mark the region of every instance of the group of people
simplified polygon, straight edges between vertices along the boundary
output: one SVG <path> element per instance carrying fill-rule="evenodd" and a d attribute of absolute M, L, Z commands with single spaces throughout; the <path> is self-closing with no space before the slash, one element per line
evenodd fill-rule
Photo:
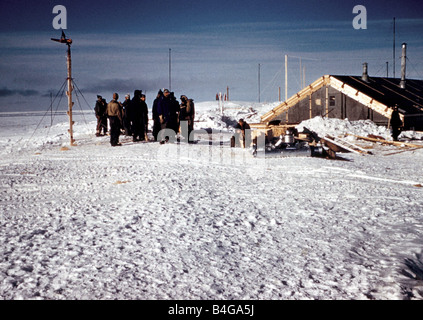
<path fill-rule="evenodd" d="M 109 130 L 111 146 L 120 146 L 119 137 L 122 132 L 128 136 L 132 136 L 134 142 L 139 141 L 148 141 L 148 109 L 145 96 L 141 90 L 135 90 L 132 100 L 129 94 L 126 95 L 123 103 L 119 102 L 119 95 L 115 92 L 112 99 L 108 104 L 102 96 L 98 95 L 96 104 L 94 109 L 97 120 L 96 135 L 99 136 L 106 135 Z M 194 125 L 195 111 L 194 101 L 183 94 L 180 98 L 181 103 L 178 102 L 173 93 L 166 89 L 159 91 L 152 107 L 153 128 L 152 130 L 154 141 L 159 141 L 163 143 L 169 140 L 169 132 L 174 133 L 175 137 L 181 130 L 181 122 L 186 121 L 188 127 L 187 138 L 188 141 Z M 108 131 L 108 123 L 111 127 Z M 160 132 L 166 132 L 161 135 Z"/>

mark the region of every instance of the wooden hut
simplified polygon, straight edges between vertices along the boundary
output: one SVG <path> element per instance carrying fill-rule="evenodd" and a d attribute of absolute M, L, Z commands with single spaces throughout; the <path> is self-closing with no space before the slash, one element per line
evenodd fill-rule
<path fill-rule="evenodd" d="M 393 110 L 393 106 L 398 105 L 399 111 L 404 124 L 404 130 L 410 130 L 423 131 L 423 80 L 404 79 L 375 77 L 369 77 L 365 71 L 362 76 L 348 76 L 326 75 L 318 79 L 272 110 L 262 116 L 260 124 L 251 124 L 254 129 L 266 132 L 272 131 L 276 135 L 285 128 L 295 125 L 305 120 L 319 116 L 330 118 L 348 119 L 352 121 L 369 119 L 380 125 L 389 126 L 389 121 Z"/>

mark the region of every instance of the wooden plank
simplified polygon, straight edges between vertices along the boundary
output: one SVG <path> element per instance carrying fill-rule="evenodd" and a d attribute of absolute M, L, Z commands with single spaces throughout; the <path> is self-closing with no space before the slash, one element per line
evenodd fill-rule
<path fill-rule="evenodd" d="M 345 140 L 341 138 L 338 138 L 337 136 L 336 140 L 341 141 L 341 142 L 351 146 L 352 147 L 356 150 L 357 150 L 363 153 L 370 154 L 372 153 L 370 151 L 363 148 L 357 145 Z"/>
<path fill-rule="evenodd" d="M 333 144 L 334 144 L 340 148 L 344 149 L 348 151 L 362 155 L 368 152 L 362 152 L 361 150 L 357 150 L 351 147 L 341 143 L 337 141 L 331 137 L 326 136 L 326 137 L 321 140 L 327 141 Z"/>
<path fill-rule="evenodd" d="M 351 134 L 347 134 L 353 136 L 359 139 L 375 142 L 376 142 L 393 145 L 398 146 L 405 146 L 413 148 L 423 148 L 423 145 L 418 145 L 404 142 L 394 141 L 390 141 L 382 139 L 365 137 L 355 135 Z"/>
<path fill-rule="evenodd" d="M 404 149 L 399 151 L 386 154 L 382 155 L 384 156 L 388 156 L 397 154 L 410 151 L 415 151 L 421 148 L 414 148 L 408 147 L 410 148 Z"/>

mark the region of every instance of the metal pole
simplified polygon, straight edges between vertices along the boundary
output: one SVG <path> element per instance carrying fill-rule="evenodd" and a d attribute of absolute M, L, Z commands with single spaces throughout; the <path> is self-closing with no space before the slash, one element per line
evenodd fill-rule
<path fill-rule="evenodd" d="M 395 70 L 396 66 L 395 61 L 396 57 L 395 56 L 395 45 L 396 47 L 395 39 L 396 41 L 395 37 L 396 29 L 395 20 L 395 16 L 393 19 L 393 78 L 395 78 Z"/>
<path fill-rule="evenodd" d="M 53 101 L 52 94 L 50 91 L 50 98 L 51 102 L 50 109 L 51 121 L 51 125 L 49 126 L 52 126 L 53 122 Z"/>
<path fill-rule="evenodd" d="M 169 47 L 169 89 L 171 92 L 171 50 Z"/>
<path fill-rule="evenodd" d="M 403 89 L 407 88 L 406 87 L 406 51 L 407 45 L 408 44 L 404 43 L 402 45 L 402 49 L 401 68 L 401 76 L 400 87 Z"/>
<path fill-rule="evenodd" d="M 258 76 L 259 90 L 259 103 L 260 101 L 260 62 L 259 65 L 259 69 Z"/>

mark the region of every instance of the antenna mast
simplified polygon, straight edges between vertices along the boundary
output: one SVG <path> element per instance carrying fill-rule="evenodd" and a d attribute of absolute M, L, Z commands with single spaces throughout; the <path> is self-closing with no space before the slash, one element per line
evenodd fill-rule
<path fill-rule="evenodd" d="M 169 90 L 172 91 L 171 88 L 171 48 L 169 48 Z"/>
<path fill-rule="evenodd" d="M 55 39 L 51 38 L 51 40 L 57 42 L 66 44 L 68 48 L 67 51 L 67 80 L 68 90 L 66 93 L 68 97 L 68 112 L 70 128 L 69 127 L 70 141 L 70 145 L 73 146 L 75 145 L 75 141 L 73 137 L 73 124 L 74 124 L 72 116 L 73 101 L 72 100 L 72 90 L 73 92 L 72 84 L 71 61 L 71 47 L 72 41 L 71 39 L 67 39 L 62 29 L 62 35 L 60 39 Z"/>
<path fill-rule="evenodd" d="M 396 41 L 396 19 L 394 16 L 393 21 L 393 78 L 395 78 L 396 59 L 395 51 Z"/>

